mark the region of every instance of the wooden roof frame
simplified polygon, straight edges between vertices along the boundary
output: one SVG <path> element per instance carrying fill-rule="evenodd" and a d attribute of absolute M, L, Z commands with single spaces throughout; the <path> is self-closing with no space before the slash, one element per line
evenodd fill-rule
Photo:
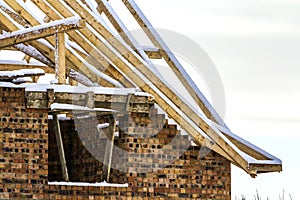
<path fill-rule="evenodd" d="M 135 39 L 128 31 L 125 24 L 114 11 L 107 0 L 95 0 L 98 5 L 97 10 L 88 1 L 74 0 L 30 0 L 51 20 L 63 20 L 77 15 L 89 25 L 76 31 L 67 32 L 69 39 L 76 43 L 81 49 L 68 44 L 65 51 L 67 71 L 79 74 L 89 80 L 89 85 L 97 84 L 107 87 L 138 87 L 154 96 L 156 103 L 190 135 L 197 144 L 206 146 L 227 158 L 233 163 L 254 177 L 260 173 L 282 171 L 282 161 L 233 134 L 201 92 L 177 59 L 170 50 L 133 0 L 121 0 L 133 17 L 144 30 L 148 37 L 159 51 L 145 51 L 140 47 Z M 16 31 L 27 26 L 34 26 L 33 30 L 42 25 L 39 20 L 35 18 L 20 0 L 13 1 L 9 0 L 4 0 L 7 5 L 0 5 L 6 8 L 0 10 L 1 25 L 5 25 L 5 31 Z M 151 66 L 152 64 L 151 58 L 163 58 L 177 76 L 206 116 L 201 116 L 191 108 L 187 102 L 178 95 L 176 91 L 172 90 L 168 84 L 159 78 Z M 55 63 L 54 49 L 39 41 L 33 41 L 29 39 L 18 39 L 18 43 L 25 42 L 36 49 L 42 56 L 36 57 L 30 55 L 50 67 Z M 116 38 L 114 33 L 107 27 L 101 18 L 101 13 L 106 15 L 112 25 L 122 35 L 123 39 Z M 12 45 L 15 38 L 8 38 L 0 37 L 0 48 Z M 55 47 L 55 42 L 45 34 L 40 36 L 46 39 L 51 46 Z M 31 34 L 29 30 L 27 36 Z"/>

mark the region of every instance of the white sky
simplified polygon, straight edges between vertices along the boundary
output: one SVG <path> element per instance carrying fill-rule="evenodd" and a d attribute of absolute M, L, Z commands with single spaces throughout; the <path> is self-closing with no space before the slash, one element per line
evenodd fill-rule
<path fill-rule="evenodd" d="M 226 97 L 226 120 L 232 131 L 244 138 L 249 140 L 283 160 L 284 172 L 279 174 L 276 173 L 261 175 L 256 179 L 252 179 L 239 169 L 233 168 L 232 191 L 232 198 L 239 197 L 243 194 L 251 200 L 257 189 L 264 198 L 279 199 L 278 195 L 283 189 L 292 195 L 293 199 L 300 199 L 300 192 L 296 184 L 291 184 L 300 178 L 300 174 L 298 170 L 300 166 L 299 156 L 297 153 L 300 149 L 300 104 L 300 64 L 298 55 L 300 51 L 300 0 L 180 0 L 135 0 L 139 5 L 154 27 L 175 31 L 186 35 L 198 43 L 208 54 L 215 64 L 223 81 Z M 109 0 L 116 9 L 120 5 L 118 0 Z M 121 12 L 122 19 L 127 19 L 130 14 Z M 136 27 L 133 22 L 129 28 L 135 29 Z"/>

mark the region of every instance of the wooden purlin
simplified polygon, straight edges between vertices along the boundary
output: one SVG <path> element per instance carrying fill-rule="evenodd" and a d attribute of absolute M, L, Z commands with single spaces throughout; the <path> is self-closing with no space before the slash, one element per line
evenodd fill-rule
<path fill-rule="evenodd" d="M 198 90 L 196 85 L 192 79 L 189 76 L 173 54 L 168 48 L 166 44 L 165 45 L 163 41 L 147 19 L 146 17 L 142 17 L 143 13 L 139 9 L 135 2 L 131 0 L 122 0 L 125 5 L 152 42 L 156 47 L 160 49 L 160 53 L 164 59 L 168 64 L 189 93 L 205 114 L 207 118 L 227 128 L 226 125 L 218 114 L 210 104 L 200 90 Z"/>
<path fill-rule="evenodd" d="M 116 80 L 124 80 L 122 84 L 126 87 L 134 87 L 134 85 L 108 62 L 100 53 L 97 48 L 100 40 L 88 29 L 81 29 L 79 34 L 75 32 L 68 33 L 71 39 L 79 45 L 83 49 L 90 54 L 91 58 L 82 57 L 93 64 L 98 64 L 94 66 L 100 71 L 110 76 Z M 34 4 L 42 10 L 45 14 L 47 13 L 49 18 L 53 20 L 57 20 L 62 18 L 52 9 L 54 8 L 60 12 L 65 18 L 70 17 L 74 15 L 67 9 L 64 9 L 62 4 L 57 1 L 47 1 L 53 8 L 47 5 L 44 1 L 40 0 L 31 0 Z M 89 42 L 86 41 L 88 37 L 89 38 Z M 99 61 L 97 63 L 93 61 Z M 94 47 L 91 45 L 93 43 Z"/>
<path fill-rule="evenodd" d="M 80 58 L 76 56 L 71 52 L 69 48 L 67 48 L 66 52 L 67 64 L 68 66 L 77 71 L 79 71 L 87 77 L 93 82 L 95 82 L 103 86 L 109 87 L 113 87 L 115 86 L 98 76 L 93 72 L 90 70 L 86 63 L 83 62 Z M 18 2 L 9 0 L 4 0 L 10 7 L 18 13 L 27 21 L 33 26 L 35 26 L 40 25 L 39 21 L 34 18 L 27 10 L 18 4 Z M 53 37 L 49 37 L 45 38 L 52 46 L 55 46 L 55 42 Z M 54 57 L 52 56 L 52 61 L 54 61 Z M 54 52 L 52 51 L 53 55 L 54 55 Z"/>

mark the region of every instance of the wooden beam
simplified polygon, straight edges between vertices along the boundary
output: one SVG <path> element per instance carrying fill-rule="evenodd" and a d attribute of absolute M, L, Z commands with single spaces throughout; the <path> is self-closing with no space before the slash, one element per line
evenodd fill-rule
<path fill-rule="evenodd" d="M 17 62 L 19 61 L 9 62 L 11 61 L 0 61 L 0 71 L 8 71 L 24 69 L 34 69 L 36 68 L 41 69 L 45 71 L 45 73 L 54 73 L 54 69 L 49 67 L 48 66 L 37 63 L 28 63 L 28 64 L 21 61 Z"/>
<path fill-rule="evenodd" d="M 252 170 L 256 172 L 256 174 L 270 172 L 281 172 L 282 170 L 282 165 L 280 164 L 254 164 L 250 163 L 249 165 L 249 169 L 250 171 Z"/>
<path fill-rule="evenodd" d="M 77 29 L 82 28 L 85 26 L 85 21 L 73 16 L 73 18 L 57 21 L 52 22 L 38 26 L 32 28 L 28 28 L 23 30 L 16 31 L 5 35 L 0 36 L 0 48 L 3 48 L 26 42 L 53 35 L 56 33 L 63 33 L 68 31 Z"/>
<path fill-rule="evenodd" d="M 66 82 L 66 72 L 65 53 L 65 37 L 64 33 L 55 33 L 56 46 L 55 51 L 55 74 L 58 81 L 58 84 L 65 84 Z"/>
<path fill-rule="evenodd" d="M 58 149 L 59 156 L 61 165 L 62 172 L 64 181 L 69 181 L 69 177 L 67 167 L 65 155 L 63 144 L 61 133 L 60 125 L 59 120 L 56 113 L 54 113 L 53 116 L 53 121 L 54 129 L 56 137 L 56 141 Z"/>
<path fill-rule="evenodd" d="M 106 87 L 114 87 L 114 85 L 113 85 L 95 74 L 95 73 L 90 70 L 88 66 L 84 63 L 77 57 L 68 49 L 67 48 L 66 55 L 67 61 L 66 59 L 67 66 L 71 68 L 72 69 L 67 71 L 72 71 L 72 75 L 74 71 L 80 71 L 76 74 L 78 75 L 82 74 L 87 77 L 92 84 L 94 82 Z M 28 11 L 20 5 L 17 1 L 5 0 L 4 0 L 10 7 L 14 9 L 15 12 L 20 13 L 20 14 L 30 25 L 35 26 L 40 25 L 39 21 L 32 16 L 29 11 Z M 45 45 L 37 41 L 31 41 L 30 44 L 37 49 L 44 55 L 48 57 L 54 64 L 54 50 L 53 50 Z M 18 30 L 18 26 L 17 28 L 10 20 L 6 18 L 6 16 L 2 14 L 0 9 L 0 17 L 2 22 L 6 24 L 6 26 L 10 31 L 14 31 Z M 52 38 L 46 37 L 48 38 L 44 38 L 53 46 L 55 46 L 55 42 L 53 38 L 51 37 Z"/>
<path fill-rule="evenodd" d="M 82 36 L 75 32 L 68 32 L 68 34 L 72 40 L 76 42 L 81 48 L 88 52 L 91 57 L 86 56 L 82 58 L 84 58 L 89 62 L 95 66 L 98 70 L 110 76 L 116 80 L 123 80 L 123 85 L 130 88 L 135 86 L 127 78 L 112 66 L 110 62 L 100 53 L 98 44 L 99 45 L 100 41 L 98 37 L 93 34 L 90 30 L 85 28 L 80 30 Z M 52 8 L 56 9 L 62 16 L 68 18 L 74 15 L 67 9 L 61 3 L 57 1 L 46 1 L 54 8 L 49 7 L 43 0 L 32 0 L 33 3 L 49 16 L 52 20 L 62 19 Z M 88 42 L 85 40 L 89 40 L 93 45 L 93 46 Z M 98 60 L 98 63 L 93 62 Z"/>
<path fill-rule="evenodd" d="M 116 121 L 113 116 L 112 116 L 110 120 L 110 130 L 108 135 L 106 139 L 107 142 L 106 143 L 104 159 L 103 168 L 103 175 L 104 181 L 109 182 L 110 176 L 111 167 L 113 154 L 114 140 L 114 134 L 116 130 Z"/>

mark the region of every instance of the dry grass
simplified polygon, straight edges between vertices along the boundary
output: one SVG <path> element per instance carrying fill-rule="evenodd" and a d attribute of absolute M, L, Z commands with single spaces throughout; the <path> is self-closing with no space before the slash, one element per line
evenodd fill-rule
<path fill-rule="evenodd" d="M 258 190 L 255 195 L 251 198 L 247 198 L 243 195 L 242 194 L 241 198 L 237 198 L 236 196 L 235 200 L 263 200 L 261 196 L 260 194 L 259 196 Z M 287 199 L 286 196 L 285 191 L 284 189 L 282 194 L 279 194 L 279 200 L 293 200 L 291 193 L 290 195 L 289 193 Z M 265 200 L 272 200 L 267 197 L 267 199 Z"/>

